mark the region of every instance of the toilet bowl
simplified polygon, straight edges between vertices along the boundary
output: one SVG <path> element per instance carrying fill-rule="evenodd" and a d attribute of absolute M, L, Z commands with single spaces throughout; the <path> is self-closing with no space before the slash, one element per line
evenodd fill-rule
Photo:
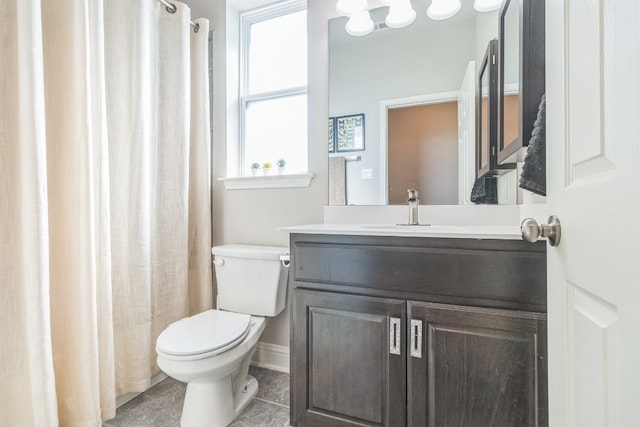
<path fill-rule="evenodd" d="M 210 349 L 204 352 L 189 353 L 179 346 L 192 334 L 191 327 L 206 329 L 206 322 L 216 321 L 220 314 L 235 314 L 214 310 L 210 310 L 170 325 L 159 337 L 156 348 L 158 365 L 161 370 L 174 379 L 187 383 L 187 388 L 181 421 L 183 427 L 200 426 L 227 426 L 246 406 L 257 391 L 257 383 L 247 376 L 248 367 L 260 336 L 266 325 L 266 318 L 248 316 L 249 320 L 246 332 L 242 332 L 241 340 L 225 345 L 226 349 L 220 352 Z M 179 350 L 183 354 L 176 354 Z"/>
<path fill-rule="evenodd" d="M 181 427 L 221 427 L 229 425 L 246 406 L 259 389 L 256 379 L 247 375 L 252 356 L 269 317 L 275 316 L 283 310 L 286 291 L 287 269 L 282 259 L 289 259 L 285 248 L 254 246 L 227 245 L 213 248 L 218 288 L 218 309 L 206 311 L 170 324 L 160 335 L 156 341 L 157 363 L 161 370 L 174 379 L 187 383 L 187 387 L 181 420 Z"/>

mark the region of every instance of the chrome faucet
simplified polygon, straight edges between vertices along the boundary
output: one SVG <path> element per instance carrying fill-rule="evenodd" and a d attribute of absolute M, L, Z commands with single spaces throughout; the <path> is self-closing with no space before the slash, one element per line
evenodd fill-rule
<path fill-rule="evenodd" d="M 408 197 L 407 201 L 409 206 L 409 216 L 408 225 L 419 225 L 418 218 L 418 211 L 419 201 L 418 194 L 417 190 L 413 189 L 407 189 Z"/>

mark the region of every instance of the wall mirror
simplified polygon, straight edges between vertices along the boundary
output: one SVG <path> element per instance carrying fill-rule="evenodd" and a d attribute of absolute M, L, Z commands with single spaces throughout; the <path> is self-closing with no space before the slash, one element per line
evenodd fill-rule
<path fill-rule="evenodd" d="M 420 192 L 420 204 L 447 204 L 470 203 L 469 198 L 475 175 L 475 105 L 478 68 L 486 49 L 488 41 L 497 37 L 499 12 L 478 13 L 473 8 L 473 1 L 464 1 L 460 12 L 451 19 L 436 22 L 425 15 L 429 1 L 412 3 L 418 17 L 412 25 L 399 29 L 386 28 L 384 21 L 388 7 L 371 10 L 371 15 L 377 29 L 361 38 L 348 35 L 345 30 L 346 16 L 329 20 L 329 117 L 365 114 L 365 150 L 347 153 L 329 153 L 329 204 L 365 205 L 406 204 L 406 188 L 416 188 Z M 516 203 L 517 178 L 515 173 L 501 177 L 499 203 Z"/>

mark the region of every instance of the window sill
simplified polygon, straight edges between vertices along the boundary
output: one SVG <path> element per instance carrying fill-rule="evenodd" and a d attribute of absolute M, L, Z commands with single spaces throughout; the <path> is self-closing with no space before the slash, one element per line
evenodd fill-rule
<path fill-rule="evenodd" d="M 286 188 L 308 187 L 314 175 L 309 172 L 304 174 L 295 174 L 273 175 L 263 176 L 237 177 L 217 178 L 224 183 L 225 189 L 230 190 L 255 189 Z"/>

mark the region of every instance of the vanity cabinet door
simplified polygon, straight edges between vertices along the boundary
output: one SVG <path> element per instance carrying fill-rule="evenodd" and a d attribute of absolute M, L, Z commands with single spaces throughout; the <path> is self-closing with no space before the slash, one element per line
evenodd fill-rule
<path fill-rule="evenodd" d="M 408 307 L 409 328 L 407 340 L 411 354 L 408 359 L 408 414 L 407 426 L 435 427 L 458 426 L 547 426 L 547 403 L 546 335 L 546 314 L 539 313 L 415 302 L 409 302 Z"/>
<path fill-rule="evenodd" d="M 296 290 L 294 296 L 291 372 L 292 405 L 291 410 L 291 424 L 299 426 L 404 426 L 406 417 L 406 359 L 403 341 L 406 331 L 406 302 L 400 300 L 308 291 Z M 394 328 L 397 328 L 396 346 L 399 354 L 392 354 L 390 348 L 394 343 Z"/>

